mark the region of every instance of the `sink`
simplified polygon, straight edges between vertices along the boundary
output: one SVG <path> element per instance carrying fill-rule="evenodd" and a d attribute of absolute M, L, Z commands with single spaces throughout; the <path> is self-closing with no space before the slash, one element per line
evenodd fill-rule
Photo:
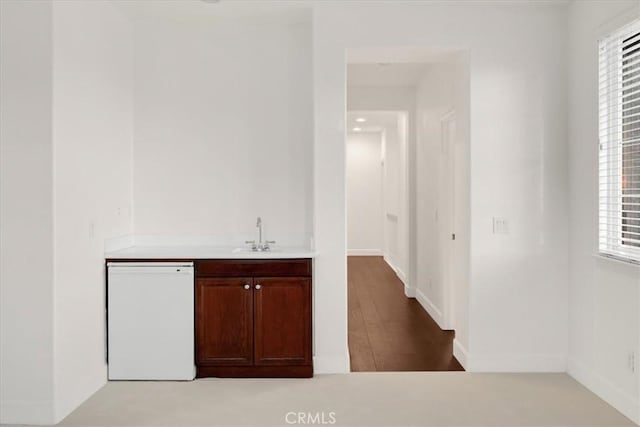
<path fill-rule="evenodd" d="M 277 248 L 272 248 L 268 251 L 261 251 L 253 250 L 250 248 L 244 247 L 241 247 L 233 249 L 232 253 L 236 254 L 239 253 L 263 254 L 267 254 L 277 252 L 282 252 L 282 250 Z"/>

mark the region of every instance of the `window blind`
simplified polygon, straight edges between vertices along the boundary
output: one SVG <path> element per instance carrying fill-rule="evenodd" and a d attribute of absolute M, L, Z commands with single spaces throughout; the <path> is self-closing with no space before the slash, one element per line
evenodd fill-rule
<path fill-rule="evenodd" d="M 599 41 L 599 224 L 599 253 L 634 263 L 640 263 L 640 20 L 636 20 Z"/>

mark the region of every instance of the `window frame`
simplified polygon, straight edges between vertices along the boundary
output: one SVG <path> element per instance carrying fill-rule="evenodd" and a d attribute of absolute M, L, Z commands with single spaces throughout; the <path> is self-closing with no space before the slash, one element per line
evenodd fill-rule
<path fill-rule="evenodd" d="M 598 41 L 598 184 L 597 188 L 598 198 L 598 255 L 633 264 L 640 265 L 640 247 L 625 242 L 625 218 L 623 212 L 624 201 L 623 184 L 623 150 L 625 142 L 622 136 L 623 132 L 624 66 L 624 53 L 623 42 L 631 37 L 635 37 L 634 33 L 640 33 L 640 18 L 614 30 Z M 615 85 L 615 90 L 610 89 Z M 613 49 L 610 43 L 614 43 Z"/>

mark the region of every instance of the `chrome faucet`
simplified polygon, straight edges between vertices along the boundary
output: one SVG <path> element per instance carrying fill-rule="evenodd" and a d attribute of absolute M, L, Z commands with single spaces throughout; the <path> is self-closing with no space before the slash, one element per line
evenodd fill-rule
<path fill-rule="evenodd" d="M 275 241 L 271 241 L 267 240 L 263 242 L 262 237 L 263 232 L 262 225 L 262 221 L 261 217 L 257 217 L 256 226 L 259 232 L 259 240 L 257 244 L 255 240 L 245 241 L 246 244 L 252 245 L 251 248 L 252 251 L 271 251 L 270 245 L 276 243 Z"/>
<path fill-rule="evenodd" d="M 256 227 L 258 228 L 259 232 L 259 246 L 262 246 L 262 221 L 261 217 L 257 217 Z"/>

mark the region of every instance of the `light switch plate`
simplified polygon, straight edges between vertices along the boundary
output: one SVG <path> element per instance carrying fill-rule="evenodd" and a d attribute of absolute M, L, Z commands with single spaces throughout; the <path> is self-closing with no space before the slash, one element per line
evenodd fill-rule
<path fill-rule="evenodd" d="M 493 234 L 509 234 L 509 226 L 508 221 L 504 218 L 493 217 Z"/>

